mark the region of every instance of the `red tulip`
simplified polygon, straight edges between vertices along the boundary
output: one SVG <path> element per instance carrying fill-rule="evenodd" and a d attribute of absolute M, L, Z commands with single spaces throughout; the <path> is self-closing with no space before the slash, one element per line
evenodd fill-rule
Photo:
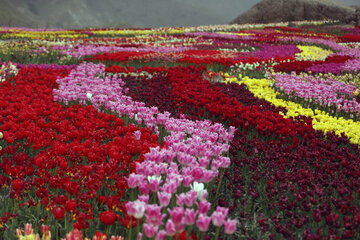
<path fill-rule="evenodd" d="M 105 225 L 110 225 L 114 224 L 117 218 L 116 217 L 115 213 L 111 210 L 108 211 L 100 213 L 100 215 L 99 215 L 101 223 Z"/>
<path fill-rule="evenodd" d="M 73 199 L 66 201 L 65 206 L 66 211 L 69 212 L 74 212 L 77 206 L 77 202 Z"/>
<path fill-rule="evenodd" d="M 98 202 L 101 204 L 106 204 L 107 202 L 107 197 L 105 196 L 99 196 L 98 198 Z"/>
<path fill-rule="evenodd" d="M 18 191 L 22 190 L 23 186 L 23 183 L 21 179 L 14 179 L 12 183 L 12 188 L 13 186 L 14 191 L 18 192 Z"/>
<path fill-rule="evenodd" d="M 65 215 L 65 211 L 63 207 L 61 206 L 56 207 L 53 211 L 53 214 L 55 218 L 55 219 L 59 220 L 63 219 Z"/>

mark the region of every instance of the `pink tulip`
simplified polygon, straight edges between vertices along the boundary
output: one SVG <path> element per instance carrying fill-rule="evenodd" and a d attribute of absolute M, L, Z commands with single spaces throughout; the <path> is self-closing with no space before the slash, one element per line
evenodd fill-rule
<path fill-rule="evenodd" d="M 137 200 L 134 203 L 135 212 L 134 217 L 137 219 L 141 219 L 143 217 L 145 210 L 145 205 L 146 205 L 143 201 Z"/>
<path fill-rule="evenodd" d="M 140 182 L 143 177 L 142 175 L 138 175 L 133 173 L 131 173 L 128 178 L 126 178 L 129 188 L 134 188 L 138 186 Z"/>
<path fill-rule="evenodd" d="M 195 216 L 196 218 L 195 210 L 193 209 L 186 209 L 185 212 L 185 224 L 190 226 L 194 224 L 195 222 Z"/>
<path fill-rule="evenodd" d="M 143 224 L 145 235 L 149 238 L 150 238 L 154 237 L 157 232 L 159 227 L 158 226 L 154 226 L 153 224 L 144 223 L 146 224 Z"/>
<path fill-rule="evenodd" d="M 200 193 L 198 191 L 198 199 L 201 200 L 206 200 L 206 199 L 208 195 L 208 193 L 206 189 L 204 190 Z"/>
<path fill-rule="evenodd" d="M 191 175 L 187 175 L 183 176 L 183 185 L 184 187 L 188 187 L 193 183 L 194 179 Z"/>
<path fill-rule="evenodd" d="M 192 190 L 189 191 L 189 192 L 185 194 L 185 197 L 183 202 L 184 202 L 187 207 L 192 207 L 198 196 L 198 193 L 196 191 Z"/>
<path fill-rule="evenodd" d="M 139 185 L 139 189 L 141 193 L 141 194 L 146 195 L 150 194 L 149 193 L 149 186 L 147 181 L 145 180 L 143 180 Z"/>
<path fill-rule="evenodd" d="M 157 192 L 157 196 L 159 201 L 160 206 L 163 207 L 168 206 L 170 202 L 172 195 L 171 193 L 165 192 Z"/>
<path fill-rule="evenodd" d="M 136 202 L 130 202 L 126 203 L 126 207 L 128 215 L 133 216 L 138 219 L 141 219 L 143 217 L 145 210 L 145 203 L 139 200 L 134 201 Z"/>
<path fill-rule="evenodd" d="M 231 163 L 231 159 L 228 157 L 224 157 L 220 156 L 218 158 L 221 162 L 221 166 L 219 166 L 223 168 L 227 168 L 229 167 Z"/>
<path fill-rule="evenodd" d="M 146 212 L 146 221 L 147 223 L 151 223 L 155 225 L 159 225 L 162 224 L 162 221 L 165 216 L 165 214 L 162 215 L 161 212 L 161 206 L 159 206 L 155 204 L 151 205 L 147 205 Z"/>
<path fill-rule="evenodd" d="M 204 169 L 200 167 L 195 167 L 192 172 L 192 175 L 194 179 L 194 181 L 198 181 L 202 179 L 203 175 Z"/>
<path fill-rule="evenodd" d="M 182 207 L 177 207 L 172 210 L 168 209 L 168 211 L 170 214 L 172 220 L 175 225 L 179 225 L 182 222 L 184 213 L 184 208 Z"/>
<path fill-rule="evenodd" d="M 224 222 L 225 232 L 227 234 L 233 234 L 236 230 L 237 220 L 235 219 L 236 220 L 232 220 L 228 219 L 228 220 Z"/>
<path fill-rule="evenodd" d="M 149 182 L 149 189 L 153 192 L 157 192 L 159 189 L 159 183 L 161 182 L 156 179 L 150 179 Z"/>
<path fill-rule="evenodd" d="M 205 216 L 208 212 L 211 206 L 211 205 L 208 201 L 204 200 L 202 202 L 201 200 L 199 205 L 198 212 L 201 214 L 205 214 Z"/>
<path fill-rule="evenodd" d="M 188 154 L 182 153 L 184 152 L 179 152 L 177 155 L 177 159 L 180 164 L 183 165 L 188 165 L 193 161 L 195 161 L 195 157 L 192 156 Z"/>
<path fill-rule="evenodd" d="M 176 196 L 176 204 L 179 206 L 183 206 L 184 204 L 185 199 L 186 197 L 184 193 L 180 193 L 182 194 Z"/>
<path fill-rule="evenodd" d="M 140 195 L 138 198 L 139 200 L 147 204 L 148 204 L 149 200 L 149 195 Z"/>
<path fill-rule="evenodd" d="M 134 216 L 135 212 L 134 203 L 132 202 L 127 202 L 125 205 L 127 212 L 128 215 L 130 216 Z"/>
<path fill-rule="evenodd" d="M 206 170 L 204 170 L 202 178 L 202 182 L 208 183 L 212 181 L 214 177 L 216 177 L 218 175 L 218 171 Z"/>
<path fill-rule="evenodd" d="M 175 180 L 171 180 L 162 185 L 161 190 L 162 191 L 167 192 L 172 194 L 176 193 L 178 186 L 177 182 Z"/>
<path fill-rule="evenodd" d="M 210 160 L 208 157 L 203 157 L 198 160 L 199 161 L 199 165 L 202 167 L 206 168 L 209 164 Z M 199 179 L 201 178 L 197 179 L 197 180 L 201 180 Z"/>
<path fill-rule="evenodd" d="M 136 140 L 139 140 L 141 136 L 141 131 L 138 130 L 134 132 L 133 135 Z"/>
<path fill-rule="evenodd" d="M 211 170 L 218 170 L 220 167 L 222 163 L 219 159 L 214 159 L 212 162 L 211 166 Z"/>
<path fill-rule="evenodd" d="M 169 219 L 166 224 L 165 227 L 167 237 L 168 236 L 174 236 L 176 233 L 176 227 L 172 220 L 170 219 Z"/>
<path fill-rule="evenodd" d="M 185 229 L 185 228 L 184 217 L 180 223 L 176 225 L 176 229 L 178 233 L 180 233 L 184 231 Z"/>
<path fill-rule="evenodd" d="M 228 213 L 228 209 L 220 207 L 217 207 L 216 211 L 212 213 L 212 223 L 217 227 L 221 227 L 224 223 Z"/>
<path fill-rule="evenodd" d="M 196 223 L 196 224 L 200 231 L 204 232 L 208 231 L 210 222 L 211 220 L 211 218 L 203 214 L 200 214 Z"/>
<path fill-rule="evenodd" d="M 166 236 L 166 232 L 164 230 L 160 230 L 157 234 L 155 239 L 158 240 L 164 240 Z"/>

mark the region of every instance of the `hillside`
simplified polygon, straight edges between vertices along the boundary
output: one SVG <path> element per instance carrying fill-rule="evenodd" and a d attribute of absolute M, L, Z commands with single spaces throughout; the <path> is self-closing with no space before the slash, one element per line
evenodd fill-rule
<path fill-rule="evenodd" d="M 314 20 L 319 20 L 328 19 L 339 20 L 354 13 L 355 9 L 352 8 L 332 0 L 264 0 L 258 3 L 249 10 L 239 16 L 231 22 L 240 24 L 249 23 L 260 23 L 283 22 L 293 21 Z"/>

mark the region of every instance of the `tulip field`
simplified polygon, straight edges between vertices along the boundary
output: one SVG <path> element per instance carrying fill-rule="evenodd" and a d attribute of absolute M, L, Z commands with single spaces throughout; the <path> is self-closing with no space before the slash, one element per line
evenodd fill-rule
<path fill-rule="evenodd" d="M 0 239 L 40 240 L 61 239 L 71 240 L 174 239 L 178 240 L 229 239 L 360 239 L 360 28 L 323 22 L 297 22 L 294 28 L 285 23 L 259 25 L 231 25 L 146 29 L 36 29 L 0 27 Z"/>

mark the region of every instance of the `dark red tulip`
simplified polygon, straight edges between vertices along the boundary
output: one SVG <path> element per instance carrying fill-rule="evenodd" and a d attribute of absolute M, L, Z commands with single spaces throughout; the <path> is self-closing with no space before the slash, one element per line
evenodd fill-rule
<path fill-rule="evenodd" d="M 115 213 L 113 211 L 109 210 L 110 211 L 103 212 L 99 214 L 99 217 L 102 224 L 106 225 L 110 225 L 114 224 L 117 218 Z"/>
<path fill-rule="evenodd" d="M 12 183 L 12 187 L 14 191 L 18 192 L 22 190 L 23 188 L 23 183 L 21 179 L 14 179 Z"/>
<path fill-rule="evenodd" d="M 76 200 L 72 199 L 67 201 L 66 200 L 65 207 L 66 211 L 69 212 L 74 212 L 77 206 L 77 204 Z"/>
<path fill-rule="evenodd" d="M 63 219 L 65 215 L 65 211 L 63 207 L 61 206 L 56 207 L 53 211 L 53 214 L 55 219 L 59 220 Z"/>

